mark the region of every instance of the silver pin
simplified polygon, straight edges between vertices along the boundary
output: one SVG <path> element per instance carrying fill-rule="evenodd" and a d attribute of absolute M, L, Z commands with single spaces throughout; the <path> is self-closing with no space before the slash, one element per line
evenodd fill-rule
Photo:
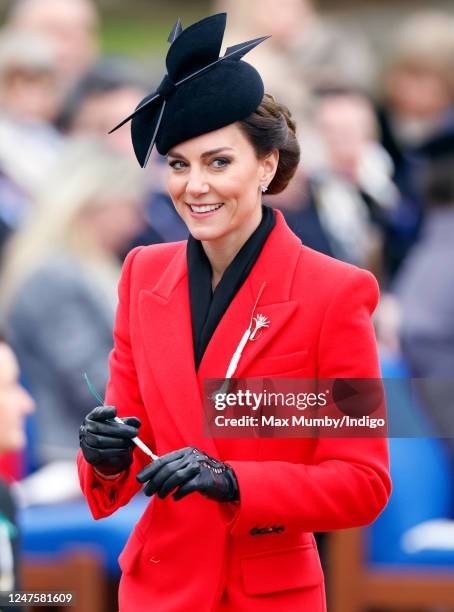
<path fill-rule="evenodd" d="M 252 341 L 256 339 L 256 334 L 259 329 L 270 326 L 270 322 L 268 318 L 264 315 L 260 314 L 256 314 L 258 315 L 252 319 L 255 323 L 255 327 L 248 339 Z"/>

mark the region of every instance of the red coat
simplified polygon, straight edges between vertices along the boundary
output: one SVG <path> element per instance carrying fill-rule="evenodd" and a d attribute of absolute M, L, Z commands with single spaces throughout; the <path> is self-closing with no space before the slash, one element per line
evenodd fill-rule
<path fill-rule="evenodd" d="M 152 498 L 119 559 L 123 573 L 119 593 L 121 612 L 211 612 L 275 612 L 285 610 L 325 611 L 323 576 L 312 532 L 355 527 L 371 523 L 384 508 L 390 494 L 387 442 L 382 439 L 214 439 L 203 438 L 201 392 L 204 377 L 224 377 L 230 360 L 246 328 L 261 285 L 267 283 L 257 310 L 272 322 L 257 341 L 247 343 L 234 376 L 351 377 L 379 377 L 376 343 L 370 317 L 378 301 L 378 288 L 372 274 L 305 248 L 289 229 L 279 211 L 276 224 L 250 274 L 226 312 L 209 343 L 197 374 L 194 365 L 185 242 L 140 247 L 128 254 L 119 287 L 120 300 L 114 331 L 115 347 L 110 356 L 110 377 L 105 404 L 117 406 L 119 416 L 136 415 L 143 421 L 140 436 L 159 455 L 186 446 L 195 446 L 233 466 L 240 487 L 240 505 L 215 503 L 195 492 L 182 500 Z M 105 517 L 127 503 L 140 487 L 134 475 L 148 460 L 138 448 L 130 471 L 112 482 L 97 477 L 79 452 L 78 462 L 81 485 L 95 519 Z M 278 532 L 254 535 L 259 529 L 281 526 Z"/>

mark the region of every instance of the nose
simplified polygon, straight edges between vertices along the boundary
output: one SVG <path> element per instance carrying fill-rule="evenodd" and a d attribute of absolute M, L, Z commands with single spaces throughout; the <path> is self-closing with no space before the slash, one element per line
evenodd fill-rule
<path fill-rule="evenodd" d="M 209 186 L 205 179 L 203 172 L 198 169 L 193 168 L 190 172 L 186 186 L 186 193 L 192 197 L 197 197 L 198 195 L 205 194 L 209 192 Z"/>

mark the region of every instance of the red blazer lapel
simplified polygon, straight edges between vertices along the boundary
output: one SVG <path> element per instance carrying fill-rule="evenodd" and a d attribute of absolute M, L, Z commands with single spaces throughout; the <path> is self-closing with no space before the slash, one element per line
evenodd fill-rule
<path fill-rule="evenodd" d="M 183 243 L 153 290 L 142 290 L 139 299 L 139 309 L 145 347 L 152 375 L 161 393 L 165 406 L 186 444 L 203 448 L 208 454 L 217 456 L 217 450 L 212 439 L 203 437 L 202 403 L 194 365 L 194 356 L 189 296 L 187 281 L 186 249 Z"/>

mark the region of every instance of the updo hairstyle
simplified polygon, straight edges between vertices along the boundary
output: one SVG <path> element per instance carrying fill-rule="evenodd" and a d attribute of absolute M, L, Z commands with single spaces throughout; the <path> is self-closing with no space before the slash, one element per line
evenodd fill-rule
<path fill-rule="evenodd" d="M 276 101 L 274 97 L 269 94 L 265 94 L 258 108 L 244 120 L 238 122 L 240 128 L 254 148 L 258 158 L 266 156 L 274 149 L 279 149 L 279 161 L 275 175 L 268 187 L 267 193 L 271 195 L 280 193 L 284 190 L 295 173 L 300 159 L 300 149 L 296 134 L 296 125 L 288 108 Z"/>

